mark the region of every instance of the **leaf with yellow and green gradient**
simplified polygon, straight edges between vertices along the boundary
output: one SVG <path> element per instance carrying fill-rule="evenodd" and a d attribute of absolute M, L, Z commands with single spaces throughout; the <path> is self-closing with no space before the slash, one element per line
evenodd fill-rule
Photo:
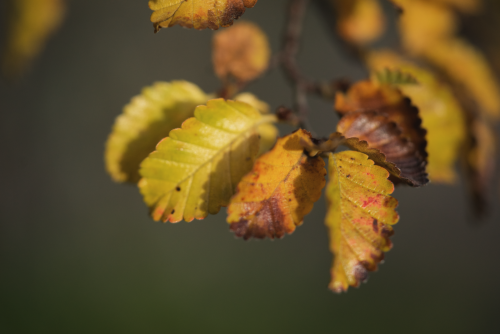
<path fill-rule="evenodd" d="M 140 190 L 146 203 L 150 208 L 153 219 L 174 222 L 205 218 L 209 214 L 216 214 L 222 206 L 227 206 L 236 186 L 243 176 L 251 170 L 259 149 L 258 127 L 263 124 L 276 121 L 276 117 L 271 115 L 262 116 L 255 108 L 245 103 L 220 99 L 209 100 L 207 105 L 196 107 L 195 116 L 186 120 L 180 129 L 171 130 L 170 135 L 158 144 L 155 151 L 142 162 L 140 172 L 142 178 L 139 183 Z"/>
<path fill-rule="evenodd" d="M 105 159 L 107 171 L 116 182 L 137 182 L 140 178 L 138 171 L 140 163 L 153 151 L 157 143 L 163 138 L 167 136 L 170 131 L 181 126 L 182 122 L 193 116 L 196 106 L 206 103 L 209 97 L 199 88 L 194 84 L 184 81 L 174 81 L 169 83 L 165 82 L 158 82 L 151 86 L 143 89 L 141 95 L 135 96 L 128 105 L 124 107 L 123 114 L 116 119 L 113 130 L 108 139 L 106 146 Z"/>
<path fill-rule="evenodd" d="M 325 222 L 329 229 L 330 241 L 330 248 L 334 256 L 331 272 L 332 278 L 329 287 L 333 292 L 346 292 L 349 286 L 357 286 L 367 279 L 368 272 L 376 270 L 386 251 L 391 250 L 392 244 L 389 238 L 393 233 L 393 226 L 399 220 L 399 216 L 395 209 L 399 202 L 389 195 L 394 191 L 394 185 L 388 180 L 389 172 L 383 168 L 375 165 L 365 154 L 353 151 L 345 151 L 335 154 L 329 153 L 329 181 L 326 188 L 326 195 L 328 202 L 328 209 Z"/>

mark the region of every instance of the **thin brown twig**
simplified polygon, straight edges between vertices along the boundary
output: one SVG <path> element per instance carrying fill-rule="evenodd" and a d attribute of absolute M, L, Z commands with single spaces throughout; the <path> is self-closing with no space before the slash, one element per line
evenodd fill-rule
<path fill-rule="evenodd" d="M 311 0 L 290 0 L 289 8 L 283 47 L 280 53 L 275 57 L 271 63 L 275 65 L 280 64 L 288 78 L 292 83 L 294 87 L 295 103 L 295 107 L 300 126 L 305 128 L 311 130 L 308 117 L 309 109 L 307 98 L 307 94 L 313 94 L 328 99 L 333 99 L 337 91 L 344 89 L 347 84 L 345 80 L 336 80 L 329 82 L 316 82 L 306 77 L 302 72 L 297 61 L 297 57 L 300 47 L 300 42 L 302 33 L 303 23 L 307 7 Z"/>
<path fill-rule="evenodd" d="M 310 0 L 290 0 L 286 29 L 283 48 L 280 54 L 280 58 L 283 69 L 291 82 L 293 83 L 295 92 L 295 106 L 297 110 L 300 123 L 300 126 L 310 130 L 310 126 L 308 118 L 309 110 L 307 100 L 307 95 L 311 88 L 311 83 L 302 73 L 297 63 L 296 58 L 299 50 L 303 24 L 305 13 Z"/>

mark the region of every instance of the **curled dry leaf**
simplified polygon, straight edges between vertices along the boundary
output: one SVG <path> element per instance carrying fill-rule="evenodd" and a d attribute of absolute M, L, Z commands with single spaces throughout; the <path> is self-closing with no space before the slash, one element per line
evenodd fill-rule
<path fill-rule="evenodd" d="M 319 157 L 311 157 L 303 153 L 303 148 L 300 142 L 302 138 L 310 138 L 310 134 L 304 130 L 299 130 L 295 133 L 279 139 L 273 150 L 265 154 L 257 160 L 251 172 L 246 175 L 238 185 L 236 194 L 231 198 L 231 202 L 228 208 L 228 221 L 230 228 L 238 237 L 249 238 L 281 238 L 287 233 L 292 233 L 296 227 L 302 224 L 305 215 L 311 211 L 314 203 L 320 198 L 322 189 L 325 184 L 326 171 L 324 167 L 324 161 Z"/>
<path fill-rule="evenodd" d="M 393 174 L 412 186 L 421 186 L 428 182 L 425 166 L 427 162 L 426 141 L 425 137 L 426 131 L 422 128 L 418 110 L 399 90 L 387 85 L 379 85 L 370 81 L 363 81 L 355 84 L 345 93 L 338 92 L 336 97 L 335 108 L 343 116 L 338 125 L 337 131 L 341 132 L 346 138 L 354 137 L 366 141 L 370 147 L 378 149 L 386 156 L 388 161 L 395 164 L 401 171 L 401 175 Z M 351 146 L 352 149 L 359 149 L 364 146 Z M 400 140 L 395 140 L 399 133 Z M 367 116 L 361 116 L 367 112 Z M 390 131 L 384 134 L 385 130 Z"/>
<path fill-rule="evenodd" d="M 428 180 L 426 170 L 426 160 L 419 150 L 418 146 L 402 135 L 401 131 L 395 123 L 390 121 L 388 117 L 382 113 L 371 111 L 364 112 L 352 112 L 343 117 L 339 122 L 336 130 L 346 137 L 344 144 L 352 149 L 365 153 L 378 164 L 388 169 L 391 174 L 412 186 L 421 186 L 427 184 Z"/>
<path fill-rule="evenodd" d="M 29 66 L 32 61 L 42 50 L 47 40 L 60 26 L 64 18 L 66 6 L 64 0 L 17 0 L 9 2 L 12 10 L 9 27 L 7 43 L 4 56 L 4 72 L 11 77 L 20 74 Z"/>
<path fill-rule="evenodd" d="M 367 279 L 369 271 L 375 271 L 377 266 L 384 257 L 384 253 L 392 248 L 392 244 L 389 238 L 393 233 L 392 225 L 398 222 L 399 216 L 395 209 L 399 202 L 389 195 L 394 191 L 394 185 L 386 178 L 390 175 L 385 169 L 377 166 L 362 153 L 350 151 L 346 151 L 329 155 L 329 180 L 326 190 L 328 205 L 326 224 L 329 229 L 330 241 L 330 249 L 334 255 L 329 288 L 335 292 L 345 292 L 350 285 L 355 287 Z"/>
<path fill-rule="evenodd" d="M 257 25 L 247 22 L 241 22 L 232 27 L 216 33 L 213 40 L 213 62 L 215 71 L 218 77 L 225 80 L 233 76 L 237 81 L 244 82 L 253 80 L 260 76 L 268 67 L 271 53 L 269 43 L 266 35 Z"/>
<path fill-rule="evenodd" d="M 164 82 L 157 82 L 152 86 L 144 88 L 141 95 L 135 96 L 128 105 L 124 107 L 123 114 L 116 119 L 113 129 L 106 144 L 105 159 L 107 171 L 116 182 L 138 182 L 140 178 L 139 173 L 139 165 L 154 149 L 157 143 L 163 138 L 167 136 L 170 131 L 181 126 L 186 119 L 193 116 L 195 107 L 208 101 L 208 96 L 194 84 L 183 81 L 174 81 L 170 83 Z"/>
<path fill-rule="evenodd" d="M 154 25 L 155 33 L 161 29 L 173 26 L 177 24 L 184 27 L 193 28 L 200 30 L 208 28 L 216 30 L 220 27 L 227 27 L 232 25 L 234 20 L 238 19 L 245 12 L 246 8 L 252 8 L 257 2 L 257 0 L 149 0 L 149 8 L 154 11 L 151 17 L 151 21 Z"/>
<path fill-rule="evenodd" d="M 338 13 L 339 17 L 337 26 L 340 34 L 344 39 L 351 43 L 358 44 L 366 44 L 374 41 L 382 35 L 385 29 L 385 18 L 380 4 L 378 0 L 332 0 Z"/>
<path fill-rule="evenodd" d="M 262 116 L 257 110 L 246 103 L 217 99 L 208 101 L 207 105 L 196 107 L 195 117 L 187 119 L 182 125 L 182 129 L 175 129 L 157 145 L 156 150 L 141 163 L 140 173 L 142 177 L 139 183 L 139 187 L 146 203 L 150 208 L 153 219 L 174 222 L 205 218 L 209 214 L 216 214 L 222 206 L 227 206 L 237 184 L 246 173 L 251 170 L 259 149 L 259 142 L 257 129 L 259 125 L 277 120 L 273 115 Z"/>
<path fill-rule="evenodd" d="M 464 112 L 449 86 L 443 82 L 432 72 L 404 59 L 391 51 L 378 51 L 369 53 L 367 60 L 369 68 L 375 71 L 379 71 L 383 69 L 396 70 L 413 76 L 419 83 L 418 85 L 401 85 L 395 84 L 419 109 L 419 115 L 422 119 L 422 126 L 428 131 L 426 136 L 427 142 L 428 162 L 427 169 L 431 182 L 452 183 L 456 180 L 455 164 L 463 146 L 465 139 L 466 129 Z"/>

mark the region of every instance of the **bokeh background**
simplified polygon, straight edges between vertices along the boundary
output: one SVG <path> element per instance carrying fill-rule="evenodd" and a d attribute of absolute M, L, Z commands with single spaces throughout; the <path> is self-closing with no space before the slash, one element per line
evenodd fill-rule
<path fill-rule="evenodd" d="M 195 31 L 179 28 L 165 29 L 154 36 L 146 1 L 72 0 L 63 28 L 52 38 L 30 72 L 19 83 L 0 80 L 0 333 L 371 333 L 499 333 L 500 215 L 498 196 L 488 217 L 478 224 L 472 216 L 464 182 L 455 186 L 430 185 L 420 189 L 398 188 L 394 196 L 400 201 L 399 212 L 402 218 L 395 228 L 394 245 L 378 272 L 371 274 L 368 283 L 339 296 L 327 290 L 331 260 L 324 223 L 325 202 L 323 197 L 295 233 L 277 241 L 243 241 L 232 236 L 225 221 L 225 209 L 218 215 L 190 223 L 168 224 L 152 223 L 136 187 L 113 184 L 104 169 L 103 156 L 105 140 L 120 109 L 143 87 L 159 80 L 185 79 L 194 82 L 208 92 L 220 88 L 211 68 L 210 50 L 212 31 Z M 306 74 L 319 79 L 347 77 L 355 81 L 368 75 L 334 39 L 318 10 L 311 8 L 307 15 L 300 63 Z M 243 17 L 257 23 L 268 33 L 274 52 L 280 47 L 286 0 L 262 0 Z M 291 104 L 291 89 L 278 69 L 248 88 L 274 107 Z M 330 103 L 311 98 L 313 129 L 324 136 L 334 130 L 336 119 Z M 396 36 L 390 35 L 381 43 L 394 43 Z M 6 17 L 2 15 L 2 33 Z M 291 129 L 282 127 L 282 135 Z"/>

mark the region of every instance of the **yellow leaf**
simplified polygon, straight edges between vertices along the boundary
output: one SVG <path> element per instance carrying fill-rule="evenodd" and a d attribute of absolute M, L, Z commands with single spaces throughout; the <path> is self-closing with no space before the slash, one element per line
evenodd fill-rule
<path fill-rule="evenodd" d="M 258 0 L 163 0 L 149 0 L 149 8 L 154 11 L 151 17 L 151 21 L 154 25 L 155 32 L 157 32 L 162 28 L 170 27 L 176 24 L 189 28 L 194 28 L 200 30 L 208 28 L 216 30 L 220 27 L 227 27 L 232 25 L 233 20 L 237 19 L 245 12 L 246 8 L 252 8 Z"/>
<path fill-rule="evenodd" d="M 123 114 L 117 118 L 107 142 L 105 156 L 106 168 L 114 180 L 118 182 L 136 182 L 140 179 L 139 172 L 139 165 L 154 149 L 157 143 L 163 138 L 167 136 L 170 131 L 181 126 L 182 122 L 193 115 L 195 107 L 208 101 L 208 96 L 195 85 L 184 81 L 175 81 L 170 83 L 164 82 L 157 82 L 153 86 L 144 88 L 141 95 L 134 97 L 130 103 L 124 107 Z"/>
<path fill-rule="evenodd" d="M 428 161 L 427 170 L 429 174 L 429 178 L 432 182 L 453 183 L 457 177 L 454 166 L 459 155 L 465 139 L 466 129 L 464 112 L 455 97 L 450 87 L 440 80 L 432 72 L 405 60 L 392 51 L 378 51 L 370 53 L 367 59 L 368 65 L 372 70 L 379 71 L 383 69 L 397 70 L 412 76 L 418 81 L 419 85 L 397 85 L 404 95 L 408 96 L 419 109 L 419 114 L 422 119 L 422 125 L 427 131 L 427 143 Z"/>
<path fill-rule="evenodd" d="M 326 217 L 326 224 L 329 229 L 330 243 L 330 248 L 334 256 L 331 272 L 332 277 L 329 288 L 335 292 L 347 291 L 349 286 L 356 286 L 367 279 L 368 271 L 375 271 L 385 252 L 391 249 L 392 244 L 389 238 L 393 233 L 392 225 L 398 222 L 399 216 L 395 210 L 398 204 L 397 200 L 389 196 L 394 190 L 394 185 L 386 178 L 390 175 L 386 170 L 374 164 L 365 154 L 352 151 L 343 152 L 329 155 L 329 181 L 325 191 L 328 202 L 328 211 Z"/>
<path fill-rule="evenodd" d="M 433 63 L 443 69 L 447 76 L 459 85 L 463 85 L 474 99 L 486 116 L 496 120 L 500 120 L 500 86 L 494 74 L 493 70 L 485 58 L 480 52 L 467 42 L 457 38 L 444 41 L 433 47 L 425 50 L 425 56 Z"/>
<path fill-rule="evenodd" d="M 65 15 L 65 0 L 16 0 L 11 2 L 12 7 L 7 44 L 4 56 L 4 72 L 9 75 L 17 75 L 24 71 L 30 64 L 35 57 L 40 53 L 49 37 L 58 29 L 62 22 Z"/>
<path fill-rule="evenodd" d="M 228 222 L 232 231 L 239 237 L 247 238 L 281 238 L 287 233 L 292 233 L 296 227 L 302 224 L 305 215 L 310 212 L 314 203 L 321 197 L 321 191 L 325 184 L 325 176 L 324 161 L 318 157 L 309 157 L 303 153 L 303 148 L 300 142 L 302 138 L 310 138 L 310 134 L 304 130 L 299 130 L 295 133 L 279 139 L 275 147 L 257 160 L 251 172 L 244 177 L 238 185 L 236 194 L 232 197 L 228 210 Z"/>
<path fill-rule="evenodd" d="M 385 18 L 380 3 L 376 0 L 333 0 L 333 2 L 336 7 L 339 17 L 337 25 L 340 35 L 346 40 L 352 43 L 359 44 L 366 44 L 374 41 L 382 35 L 385 29 Z"/>
<path fill-rule="evenodd" d="M 277 120 L 273 115 L 262 116 L 256 109 L 245 103 L 217 99 L 208 101 L 207 105 L 196 107 L 195 116 L 183 122 L 181 129 L 175 129 L 157 145 L 156 150 L 141 163 L 140 173 L 142 177 L 139 183 L 140 189 L 146 203 L 150 208 L 154 220 L 177 222 L 183 219 L 188 222 L 194 219 L 203 219 L 209 214 L 216 214 L 222 206 L 227 206 L 238 182 L 252 167 L 259 148 L 259 142 L 257 129 L 259 125 Z"/>
<path fill-rule="evenodd" d="M 403 10 L 399 20 L 402 41 L 406 50 L 415 55 L 421 55 L 425 50 L 454 35 L 457 28 L 457 19 L 455 15 L 447 6 L 434 2 L 423 0 L 391 0 L 395 3 Z"/>
<path fill-rule="evenodd" d="M 258 77 L 268 68 L 271 54 L 268 40 L 266 34 L 255 24 L 248 22 L 240 22 L 229 28 L 216 33 L 213 39 L 213 62 L 215 71 L 218 77 L 225 80 L 232 77 L 241 82 L 245 82 L 253 80 Z"/>

